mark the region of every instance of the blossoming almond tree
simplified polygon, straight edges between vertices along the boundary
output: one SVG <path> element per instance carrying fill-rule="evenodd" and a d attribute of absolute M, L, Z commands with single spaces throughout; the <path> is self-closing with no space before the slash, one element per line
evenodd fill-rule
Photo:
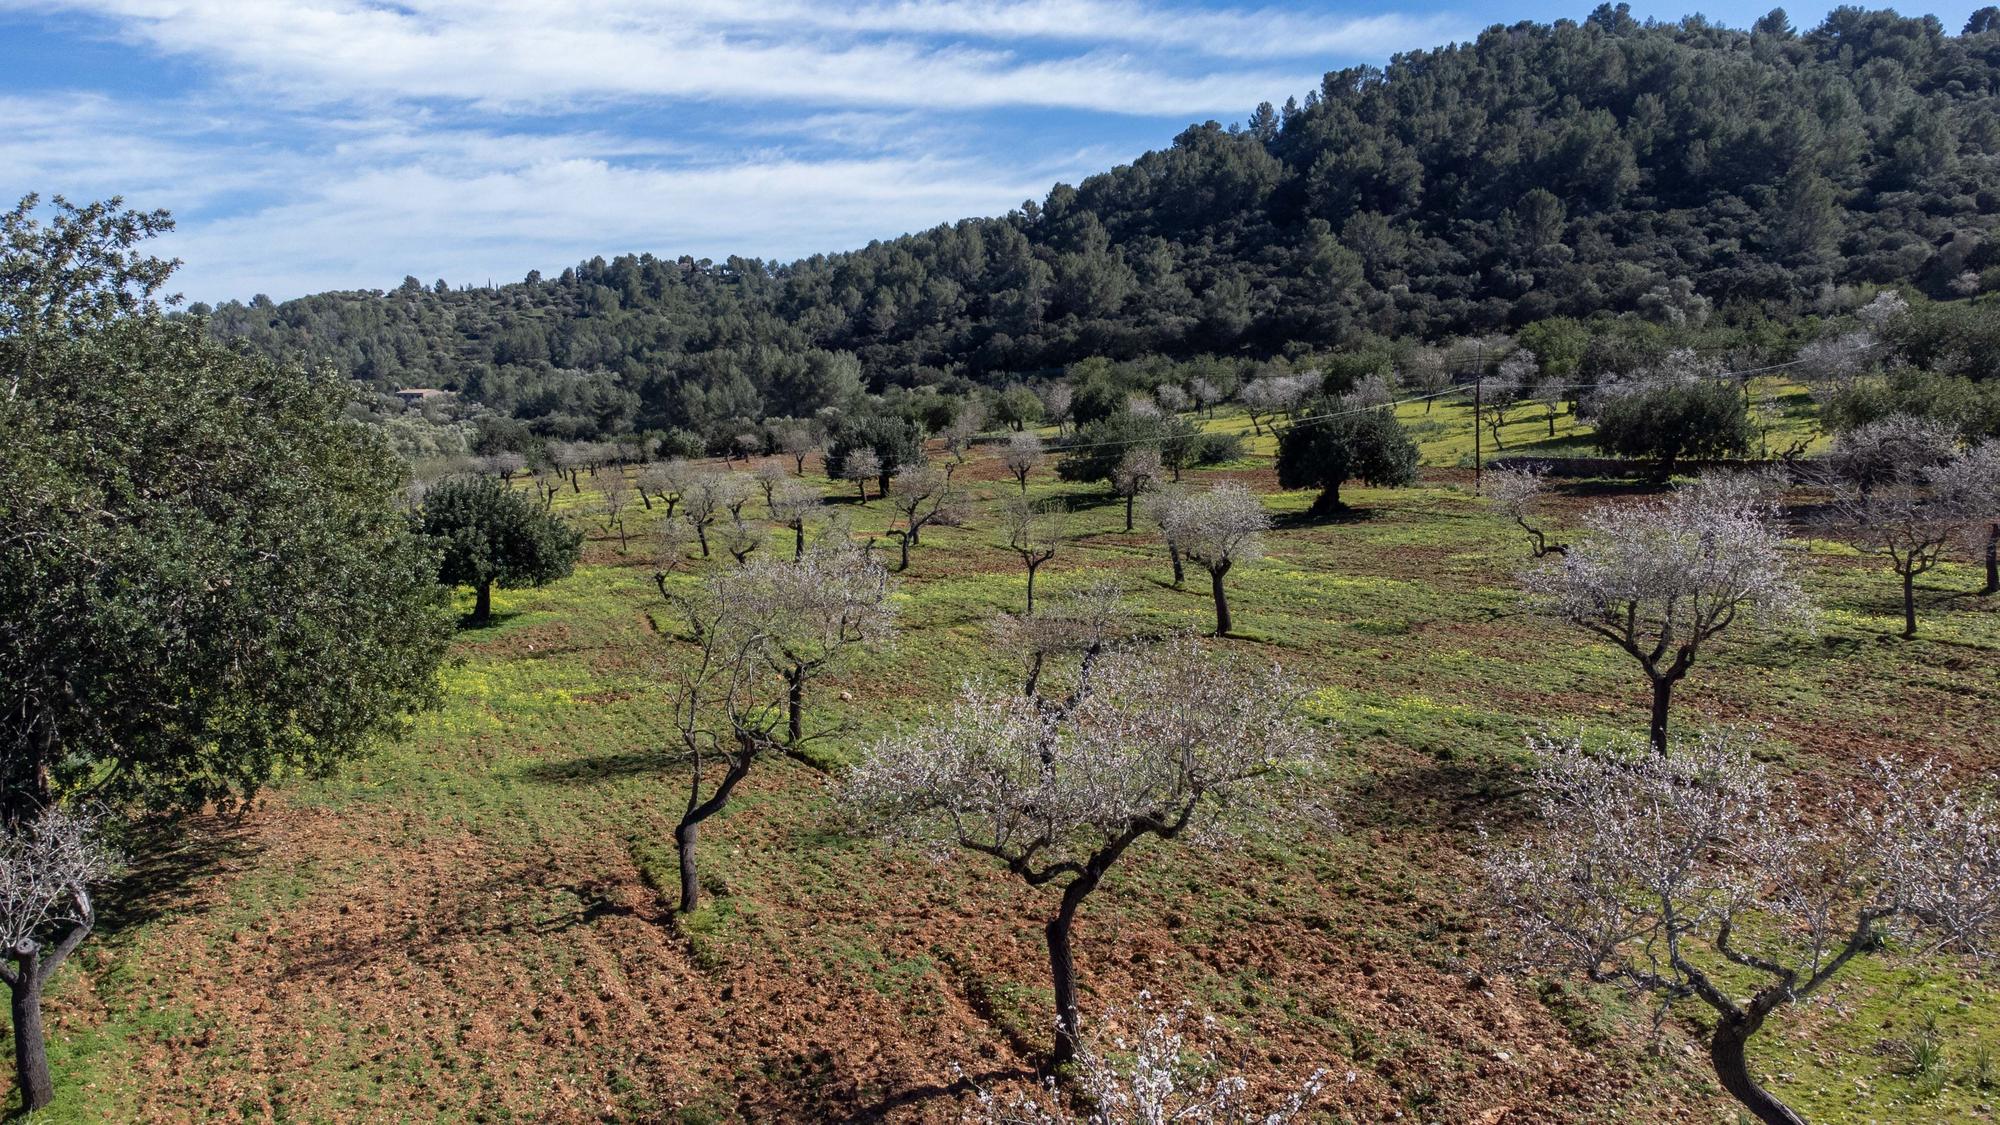
<path fill-rule="evenodd" d="M 1746 1044 L 1779 1009 L 1812 998 L 1854 960 L 1900 948 L 1986 956 L 2000 932 L 2000 808 L 1956 788 L 1942 765 L 1879 762 L 1876 796 L 1841 795 L 1822 816 L 1805 809 L 1742 742 L 1712 733 L 1655 754 L 1623 747 L 1590 753 L 1577 741 L 1539 746 L 1543 764 L 1533 782 L 1543 827 L 1527 841 L 1488 857 L 1491 895 L 1523 967 L 1569 972 L 1654 995 L 1663 1005 L 1690 998 L 1712 1009 L 1716 1019 L 1708 1047 L 1721 1086 L 1758 1120 L 1775 1125 L 1803 1125 L 1803 1118 L 1751 1077 Z"/>
<path fill-rule="evenodd" d="M 720 812 L 758 760 L 771 750 L 797 754 L 804 739 L 802 716 L 807 685 L 855 647 L 882 641 L 894 627 L 889 580 L 880 566 L 852 547 L 828 547 L 809 551 L 802 560 L 766 559 L 709 574 L 698 591 L 679 600 L 693 636 L 694 651 L 660 674 L 669 687 L 675 741 L 688 762 L 686 801 L 674 834 L 680 869 L 680 912 L 691 912 L 700 903 L 697 851 L 700 824 Z"/>
<path fill-rule="evenodd" d="M 1154 648 L 1104 654 L 1066 697 L 1044 672 L 1031 692 L 974 681 L 966 683 L 953 703 L 925 721 L 876 745 L 848 779 L 847 800 L 887 836 L 943 851 L 958 847 L 990 857 L 1030 886 L 1059 888 L 1061 898 L 1045 927 L 1057 1023 L 1051 1059 L 1054 1068 L 1070 1063 L 1078 1054 L 1079 1007 L 1071 934 L 1081 905 L 1128 850 L 1144 839 L 1226 834 L 1308 806 L 1297 783 L 1325 754 L 1331 739 L 1299 717 L 1300 688 L 1280 670 L 1209 652 L 1184 635 Z"/>
<path fill-rule="evenodd" d="M 1640 663 L 1652 687 L 1650 738 L 1656 751 L 1666 751 L 1669 709 L 1674 686 L 1687 675 L 1705 643 L 1746 617 L 1771 626 L 1811 627 L 1812 607 L 1789 567 L 1767 489 L 1743 478 L 1718 476 L 1647 503 L 1602 505 L 1584 517 L 1584 532 L 1560 557 L 1530 568 L 1524 576 L 1532 607 L 1612 642 Z"/>
<path fill-rule="evenodd" d="M 1229 636 L 1234 624 L 1223 579 L 1239 563 L 1256 560 L 1262 553 L 1262 533 L 1271 527 L 1271 518 L 1256 495 L 1237 482 L 1224 482 L 1205 492 L 1194 494 L 1176 509 L 1177 523 L 1168 535 L 1178 537 L 1180 555 L 1209 572 L 1215 612 L 1215 636 Z"/>
<path fill-rule="evenodd" d="M 0 836 L 0 941 L 4 941 L 0 979 L 9 987 L 17 1076 L 25 1110 L 44 1108 L 53 1099 L 53 1086 L 46 1057 L 41 1004 L 46 983 L 89 934 L 96 918 L 91 890 L 111 876 L 118 862 L 99 841 L 97 824 L 91 817 L 54 807 Z"/>

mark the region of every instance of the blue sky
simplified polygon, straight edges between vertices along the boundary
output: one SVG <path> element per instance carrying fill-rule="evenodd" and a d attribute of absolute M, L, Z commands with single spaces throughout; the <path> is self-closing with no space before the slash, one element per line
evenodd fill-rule
<path fill-rule="evenodd" d="M 133 206 L 170 208 L 181 224 L 166 248 L 186 261 L 177 286 L 195 300 L 394 286 L 405 274 L 483 284 L 619 252 L 782 258 L 845 248 L 968 215 L 997 213 L 1164 143 L 1191 120 L 1239 121 L 1260 101 L 1305 94 L 1328 69 L 1467 38 L 1491 23 L 1584 16 L 1592 6 L 1257 2 L 1235 5 L 1187 0 L 572 0 L 0 0 L 0 197 L 61 193 L 80 200 L 122 193 Z M 1768 4 L 1689 9 L 1635 2 L 1639 17 L 1677 18 L 1693 9 L 1730 26 L 1747 26 Z M 1932 9 L 1954 33 L 1976 5 L 1970 1 Z M 1815 24 L 1829 5 L 1787 8 L 1799 27 Z"/>

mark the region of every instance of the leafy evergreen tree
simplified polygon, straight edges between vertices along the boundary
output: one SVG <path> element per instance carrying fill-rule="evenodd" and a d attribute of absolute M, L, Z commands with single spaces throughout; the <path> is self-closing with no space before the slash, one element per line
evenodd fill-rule
<path fill-rule="evenodd" d="M 1747 451 L 1753 436 L 1744 399 L 1733 384 L 1716 380 L 1692 380 L 1633 388 L 1609 394 L 1597 404 L 1593 420 L 1596 444 L 1602 451 L 1620 456 L 1652 459 L 1654 479 L 1665 481 L 1683 459 L 1741 456 Z"/>
<path fill-rule="evenodd" d="M 1418 449 L 1389 407 L 1357 411 L 1338 400 L 1319 400 L 1302 411 L 1302 420 L 1293 422 L 1280 432 L 1276 465 L 1280 486 L 1289 489 L 1314 488 L 1322 490 L 1311 510 L 1321 515 L 1345 508 L 1339 490 L 1345 481 L 1357 479 L 1375 487 L 1400 487 L 1415 483 Z"/>
<path fill-rule="evenodd" d="M 876 459 L 878 490 L 886 494 L 890 480 L 900 468 L 923 461 L 924 430 L 917 422 L 884 413 L 872 413 L 843 423 L 828 446 L 824 458 L 826 475 L 831 481 L 846 478 L 849 458 L 861 451 L 871 452 Z"/>
<path fill-rule="evenodd" d="M 0 718 L 0 819 L 9 824 L 88 785 L 94 798 L 164 809 L 247 796 L 281 770 L 324 773 L 436 698 L 435 672 L 450 638 L 449 612 L 431 579 L 437 560 L 396 509 L 406 472 L 376 431 L 350 422 L 351 384 L 217 345 L 199 319 L 166 319 L 155 300 L 174 264 L 145 256 L 139 244 L 170 225 L 164 215 L 122 212 L 117 201 L 74 208 L 58 199 L 46 226 L 32 198 L 0 218 L 0 494 L 0 675 L 9 700 Z"/>
<path fill-rule="evenodd" d="M 442 552 L 436 580 L 448 586 L 471 586 L 477 600 L 470 621 L 480 625 L 490 620 L 492 587 L 540 586 L 569 576 L 580 553 L 582 534 L 548 512 L 527 493 L 518 491 L 489 476 L 461 476 L 444 479 L 426 492 L 417 525 Z"/>

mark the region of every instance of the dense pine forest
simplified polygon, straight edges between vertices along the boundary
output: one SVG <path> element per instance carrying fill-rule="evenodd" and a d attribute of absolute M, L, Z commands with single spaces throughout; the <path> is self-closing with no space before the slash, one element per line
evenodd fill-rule
<path fill-rule="evenodd" d="M 1659 330 L 1659 348 L 1690 342 L 1700 330 L 1788 323 L 1853 307 L 1855 287 L 1894 285 L 1946 300 L 2000 286 L 2000 14 L 1985 8 L 1955 37 L 1934 18 L 1840 8 L 1815 30 L 1795 30 L 1778 10 L 1741 32 L 1701 20 L 1643 24 L 1608 4 L 1581 21 L 1491 27 L 1474 41 L 1326 74 L 1320 88 L 1234 125 L 1194 124 L 1170 145 L 998 218 L 978 218 L 795 263 L 624 255 L 489 289 L 408 280 L 394 291 L 329 292 L 278 304 L 262 298 L 212 309 L 212 331 L 275 356 L 325 363 L 378 387 L 439 386 L 525 422 L 535 436 L 570 439 L 676 429 L 725 443 L 745 419 L 810 415 L 865 388 L 999 386 L 1093 356 L 1262 359 L 1510 331 L 1553 318 Z"/>

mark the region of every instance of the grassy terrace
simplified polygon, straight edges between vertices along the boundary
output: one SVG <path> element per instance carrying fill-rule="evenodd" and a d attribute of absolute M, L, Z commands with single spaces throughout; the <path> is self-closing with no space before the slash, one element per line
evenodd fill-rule
<path fill-rule="evenodd" d="M 1047 1003 L 1039 923 L 1052 901 L 979 862 L 892 855 L 843 831 L 827 774 L 784 760 L 761 763 L 730 810 L 703 828 L 708 906 L 676 927 L 659 890 L 673 882 L 670 829 L 684 790 L 666 743 L 655 661 L 674 659 L 643 512 L 629 554 L 598 530 L 575 577 L 543 590 L 496 592 L 497 623 L 462 635 L 445 708 L 332 781 L 291 783 L 139 871 L 51 999 L 51 1047 L 60 1097 L 48 1120 L 676 1120 L 957 1117 L 949 1075 L 1018 1073 L 1044 1039 Z M 1343 835 L 1233 852 L 1146 844 L 1085 907 L 1077 940 L 1088 1013 L 1148 989 L 1219 1017 L 1225 1054 L 1253 1075 L 1295 1077 L 1329 1067 L 1328 1111 L 1339 1119 L 1445 1121 L 1733 1121 L 1692 1038 L 1703 1012 L 1677 1012 L 1659 1053 L 1647 1049 L 1648 1013 L 1613 994 L 1484 973 L 1487 923 L 1470 906 L 1477 830 L 1517 832 L 1516 774 L 1531 732 L 1643 728 L 1642 680 L 1621 654 L 1521 612 L 1512 576 L 1526 546 L 1470 492 L 1464 407 L 1402 408 L 1425 438 L 1426 481 L 1409 491 L 1352 490 L 1353 521 L 1301 523 L 1310 495 L 1271 492 L 1267 438 L 1247 462 L 1191 477 L 1237 476 L 1264 492 L 1280 523 L 1264 560 L 1231 575 L 1242 648 L 1283 662 L 1318 684 L 1312 709 L 1344 743 L 1351 793 Z M 1837 785 L 1877 754 L 1932 754 L 1993 768 L 2000 614 L 1968 565 L 1925 575 L 1923 637 L 1901 642 L 1895 584 L 1883 565 L 1835 543 L 1806 547 L 1825 625 L 1815 638 L 1736 634 L 1705 656 L 1677 701 L 1680 720 L 1758 727 L 1801 786 Z M 2000 999 L 1988 984 L 1873 965 L 1849 975 L 1830 1003 L 1782 1015 L 1754 1061 L 1779 1092 L 1818 1120 L 1920 1122 L 1985 1119 L 2000 1096 Z M 973 673 L 1005 671 L 985 622 L 1022 604 L 1025 578 L 991 511 L 1014 484 L 983 452 L 958 477 L 985 498 L 967 527 L 927 532 L 900 584 L 901 640 L 842 673 L 812 700 L 823 761 L 836 768 Z M 1076 505 L 1085 537 L 1043 570 L 1047 590 L 1114 575 L 1152 630 L 1207 627 L 1203 585 L 1175 589 L 1153 537 L 1122 532 L 1122 506 L 1095 488 L 1059 484 L 1043 469 L 1032 490 Z M 1567 416 L 1554 440 L 1525 412 L 1505 433 L 1507 452 L 1578 446 Z M 828 486 L 864 537 L 888 526 L 889 508 Z M 1562 498 L 1563 520 L 1629 486 L 1581 481 Z M 589 490 L 559 503 L 587 512 Z"/>

